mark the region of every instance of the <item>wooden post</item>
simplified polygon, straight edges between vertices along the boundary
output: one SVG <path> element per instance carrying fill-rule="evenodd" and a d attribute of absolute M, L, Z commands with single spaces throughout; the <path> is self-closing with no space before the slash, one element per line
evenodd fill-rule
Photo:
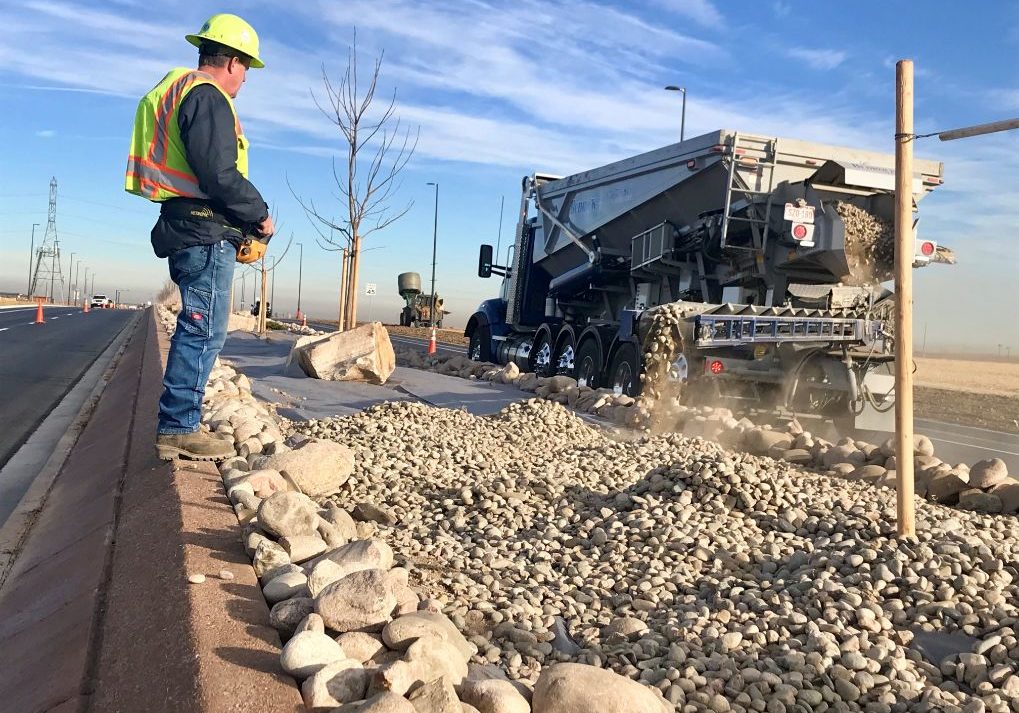
<path fill-rule="evenodd" d="M 341 332 L 346 330 L 346 302 L 348 279 L 348 270 L 349 250 L 345 247 L 342 252 L 338 313 L 338 322 L 337 331 Z"/>
<path fill-rule="evenodd" d="M 897 529 L 899 536 L 915 536 L 914 500 L 913 387 L 912 268 L 914 251 L 913 222 L 913 64 L 911 60 L 901 60 L 896 65 L 895 262 L 895 349 L 896 371 L 895 377 L 896 413 Z"/>
<path fill-rule="evenodd" d="M 263 255 L 261 259 L 261 274 L 260 297 L 260 306 L 258 314 L 258 332 L 263 337 L 265 336 L 267 327 L 266 320 L 267 310 L 266 299 L 267 295 L 266 282 L 265 256 Z"/>

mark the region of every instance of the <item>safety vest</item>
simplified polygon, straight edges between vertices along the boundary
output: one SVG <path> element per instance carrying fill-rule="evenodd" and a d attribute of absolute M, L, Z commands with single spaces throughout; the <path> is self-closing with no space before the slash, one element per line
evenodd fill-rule
<path fill-rule="evenodd" d="M 176 68 L 169 72 L 162 81 L 141 99 L 137 108 L 125 181 L 125 191 L 159 202 L 178 197 L 209 198 L 200 188 L 198 180 L 188 163 L 178 124 L 178 110 L 185 96 L 195 87 L 201 84 L 214 84 L 226 98 L 234 116 L 237 141 L 237 169 L 244 177 L 248 175 L 247 141 L 244 135 L 232 100 L 208 73 L 186 68 Z"/>

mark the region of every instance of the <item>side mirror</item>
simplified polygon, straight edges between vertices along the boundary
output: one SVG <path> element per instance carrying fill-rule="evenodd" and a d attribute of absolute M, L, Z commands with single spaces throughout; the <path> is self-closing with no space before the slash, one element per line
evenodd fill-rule
<path fill-rule="evenodd" d="M 484 244 L 480 246 L 478 270 L 478 276 L 482 278 L 488 278 L 492 275 L 493 245 Z"/>

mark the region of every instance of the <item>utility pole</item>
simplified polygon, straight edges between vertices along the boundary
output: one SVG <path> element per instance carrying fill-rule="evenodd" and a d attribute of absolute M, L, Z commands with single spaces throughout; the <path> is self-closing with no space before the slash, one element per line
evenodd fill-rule
<path fill-rule="evenodd" d="M 436 299 L 435 282 L 436 259 L 437 249 L 437 218 L 438 200 L 439 184 L 436 182 L 429 182 L 426 184 L 434 186 L 435 192 L 434 225 L 433 223 L 433 254 L 431 280 L 431 294 L 429 316 L 429 326 L 434 328 L 435 324 Z"/>
<path fill-rule="evenodd" d="M 94 283 L 95 281 L 95 274 L 93 270 L 91 285 L 91 290 L 89 290 L 90 294 L 94 295 L 95 293 Z"/>
<path fill-rule="evenodd" d="M 88 278 L 89 274 L 89 269 L 87 266 L 84 270 L 83 281 L 83 302 L 86 300 L 90 300 L 90 297 L 88 287 L 89 282 Z"/>
<path fill-rule="evenodd" d="M 78 293 L 78 278 L 80 271 L 81 263 L 80 259 L 78 263 L 75 267 L 74 283 L 73 287 L 74 293 L 74 297 L 73 304 L 77 305 L 79 296 Z"/>
<path fill-rule="evenodd" d="M 35 228 L 39 226 L 38 222 L 32 224 L 29 270 L 28 283 L 26 296 L 31 298 L 32 296 L 31 292 L 32 288 L 32 270 L 34 254 L 34 238 Z"/>
<path fill-rule="evenodd" d="M 264 338 L 266 330 L 266 315 L 267 311 L 266 298 L 267 293 L 266 284 L 266 278 L 265 255 L 263 254 L 261 261 L 261 265 L 260 270 L 261 274 L 260 295 L 260 304 L 258 314 L 258 324 L 257 326 L 259 334 Z"/>
<path fill-rule="evenodd" d="M 45 233 L 39 249 L 36 255 L 36 262 L 29 290 L 30 295 L 34 295 L 41 290 L 45 291 L 44 287 L 48 272 L 50 281 L 49 298 L 52 302 L 55 294 L 55 281 L 59 279 L 62 292 L 63 278 L 62 271 L 59 267 L 59 242 L 56 229 L 56 214 L 57 182 L 55 177 L 50 180 L 49 188 L 48 219 Z"/>
<path fill-rule="evenodd" d="M 913 227 L 913 110 L 914 106 L 913 81 L 913 61 L 901 60 L 896 64 L 895 189 L 895 394 L 897 505 L 897 532 L 900 537 L 915 537 L 914 488 L 913 399 L 912 289 Z"/>
<path fill-rule="evenodd" d="M 302 316 L 301 309 L 301 295 L 302 287 L 303 265 L 303 244 L 299 242 L 297 244 L 300 252 L 299 257 L 299 277 L 298 284 L 297 307 L 297 319 L 300 320 Z"/>

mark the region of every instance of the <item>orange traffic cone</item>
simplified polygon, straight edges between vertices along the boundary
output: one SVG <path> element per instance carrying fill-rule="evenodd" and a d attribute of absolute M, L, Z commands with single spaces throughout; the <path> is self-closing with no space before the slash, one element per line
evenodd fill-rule
<path fill-rule="evenodd" d="M 83 313 L 89 313 L 90 309 L 90 305 L 89 301 L 86 299 L 84 300 L 83 301 Z"/>
<path fill-rule="evenodd" d="M 37 304 L 37 311 L 36 315 L 35 324 L 41 324 L 45 323 L 43 307 L 44 301 L 45 303 L 45 298 L 38 297 L 36 298 Z"/>
<path fill-rule="evenodd" d="M 437 350 L 436 335 L 436 329 L 433 325 L 431 332 L 431 335 L 428 348 L 427 354 L 435 354 Z"/>

